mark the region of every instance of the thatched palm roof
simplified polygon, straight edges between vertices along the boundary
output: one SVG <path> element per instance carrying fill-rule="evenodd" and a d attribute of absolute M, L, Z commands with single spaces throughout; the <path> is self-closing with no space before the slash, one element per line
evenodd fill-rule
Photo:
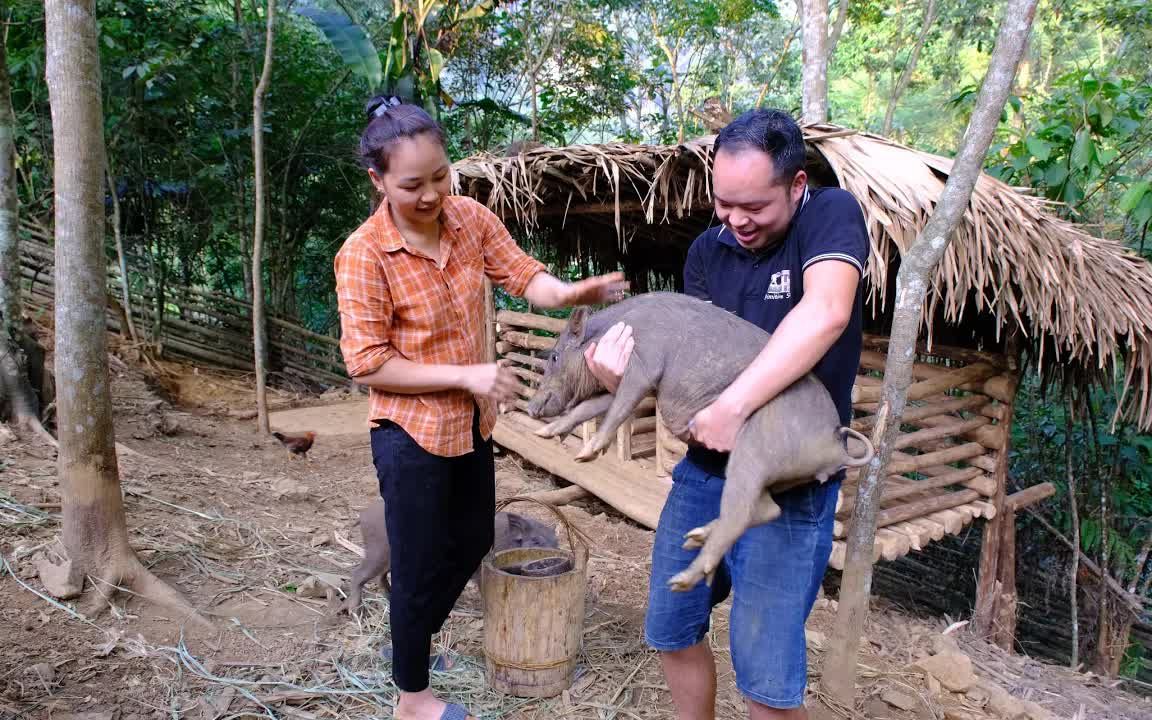
<path fill-rule="evenodd" d="M 997 335 L 1017 327 L 1035 343 L 1039 368 L 1047 373 L 1096 375 L 1124 369 L 1128 413 L 1143 427 L 1152 427 L 1152 265 L 1115 241 L 1095 237 L 1048 212 L 1048 201 L 982 174 L 971 203 L 937 273 L 926 324 L 932 333 L 934 317 L 952 325 L 989 321 Z M 709 172 L 713 137 L 670 146 L 594 145 L 535 149 L 513 157 L 481 155 L 455 163 L 456 191 L 476 197 L 506 219 L 556 245 L 560 256 L 587 256 L 594 268 L 614 265 L 676 273 L 691 238 L 713 221 Z M 817 184 L 836 184 L 850 191 L 863 206 L 871 237 L 872 256 L 866 270 L 868 301 L 874 313 L 883 311 L 894 288 L 895 264 L 925 224 L 947 180 L 952 160 L 903 146 L 879 136 L 828 125 L 804 127 L 810 153 L 809 174 Z"/>

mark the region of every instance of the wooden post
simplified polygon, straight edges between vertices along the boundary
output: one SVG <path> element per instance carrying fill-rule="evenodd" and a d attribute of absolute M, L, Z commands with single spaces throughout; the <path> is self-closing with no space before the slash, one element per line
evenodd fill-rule
<path fill-rule="evenodd" d="M 995 493 L 990 500 L 996 510 L 996 518 L 985 523 L 981 550 L 979 575 L 973 625 L 976 633 L 994 641 L 998 639 L 997 620 L 1002 617 L 999 606 L 1002 594 L 1009 592 L 1015 599 L 1015 572 L 1014 523 L 1015 513 L 1006 507 L 1008 460 L 1010 452 L 1010 432 L 1019 377 L 1014 371 L 1011 377 L 1011 398 L 1005 405 L 1004 419 L 998 424 L 1003 436 L 1002 450 L 997 453 L 994 475 Z M 1005 575 L 1011 575 L 1010 588 L 1004 587 Z M 1008 535 L 1011 549 L 1003 547 L 1005 539 Z M 1011 625 L 1015 625 L 1015 610 Z M 1002 558 L 1006 566 L 1000 568 Z"/>
<path fill-rule="evenodd" d="M 493 288 L 490 280 L 486 276 L 484 279 L 485 313 L 484 319 L 485 327 L 485 355 L 487 362 L 491 363 L 495 362 L 497 358 L 496 347 L 496 318 Z"/>
<path fill-rule="evenodd" d="M 655 454 L 657 477 L 662 477 L 666 476 L 665 464 L 667 450 L 663 441 L 665 432 L 661 415 L 659 403 L 657 403 L 655 411 L 656 422 L 655 435 L 656 445 Z"/>
<path fill-rule="evenodd" d="M 1001 521 L 1001 533 L 997 571 L 997 583 L 999 587 L 993 631 L 991 639 L 996 645 L 1009 652 L 1013 650 L 1016 633 L 1017 621 L 1016 556 L 1016 514 L 1011 506 L 1007 506 L 997 516 Z"/>
<path fill-rule="evenodd" d="M 596 430 L 596 419 L 585 421 L 580 425 L 580 434 L 582 441 L 586 444 L 590 442 Z"/>
<path fill-rule="evenodd" d="M 617 453 L 620 460 L 626 462 L 632 460 L 632 448 L 631 443 L 633 432 L 634 415 L 623 422 L 617 430 L 617 436 L 616 440 L 617 448 Z"/>

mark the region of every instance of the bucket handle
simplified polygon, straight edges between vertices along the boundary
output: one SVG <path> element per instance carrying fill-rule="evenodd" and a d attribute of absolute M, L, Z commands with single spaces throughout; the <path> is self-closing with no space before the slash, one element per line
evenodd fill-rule
<path fill-rule="evenodd" d="M 499 501 L 494 509 L 498 513 L 512 503 L 521 502 L 533 503 L 546 509 L 554 515 L 567 534 L 568 543 L 574 555 L 585 564 L 587 562 L 591 540 L 583 531 L 573 525 L 571 521 L 554 505 L 529 496 L 515 496 Z M 576 544 L 579 540 L 579 548 Z"/>

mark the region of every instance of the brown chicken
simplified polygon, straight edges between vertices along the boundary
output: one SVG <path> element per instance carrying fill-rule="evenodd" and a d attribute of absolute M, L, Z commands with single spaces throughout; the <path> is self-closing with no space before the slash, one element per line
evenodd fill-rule
<path fill-rule="evenodd" d="M 300 456 L 307 459 L 307 452 L 311 449 L 317 433 L 310 431 L 296 434 L 290 433 L 273 432 L 272 435 L 286 447 L 293 456 Z"/>

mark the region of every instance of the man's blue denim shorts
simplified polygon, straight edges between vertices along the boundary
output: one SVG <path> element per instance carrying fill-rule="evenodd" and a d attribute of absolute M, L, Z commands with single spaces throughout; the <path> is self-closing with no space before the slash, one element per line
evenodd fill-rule
<path fill-rule="evenodd" d="M 673 469 L 673 486 L 662 511 L 654 541 L 645 640 L 655 650 L 687 649 L 704 639 L 709 629 L 711 608 L 732 593 L 729 635 L 737 688 L 745 697 L 773 708 L 784 709 L 802 706 L 807 680 L 805 623 L 817 596 L 831 551 L 838 480 L 808 484 L 774 496 L 783 513 L 776 521 L 747 530 L 726 555 L 710 589 L 703 581 L 689 592 L 671 591 L 666 582 L 691 563 L 699 551 L 682 549 L 685 533 L 718 517 L 725 478 L 708 473 L 686 458 Z"/>

